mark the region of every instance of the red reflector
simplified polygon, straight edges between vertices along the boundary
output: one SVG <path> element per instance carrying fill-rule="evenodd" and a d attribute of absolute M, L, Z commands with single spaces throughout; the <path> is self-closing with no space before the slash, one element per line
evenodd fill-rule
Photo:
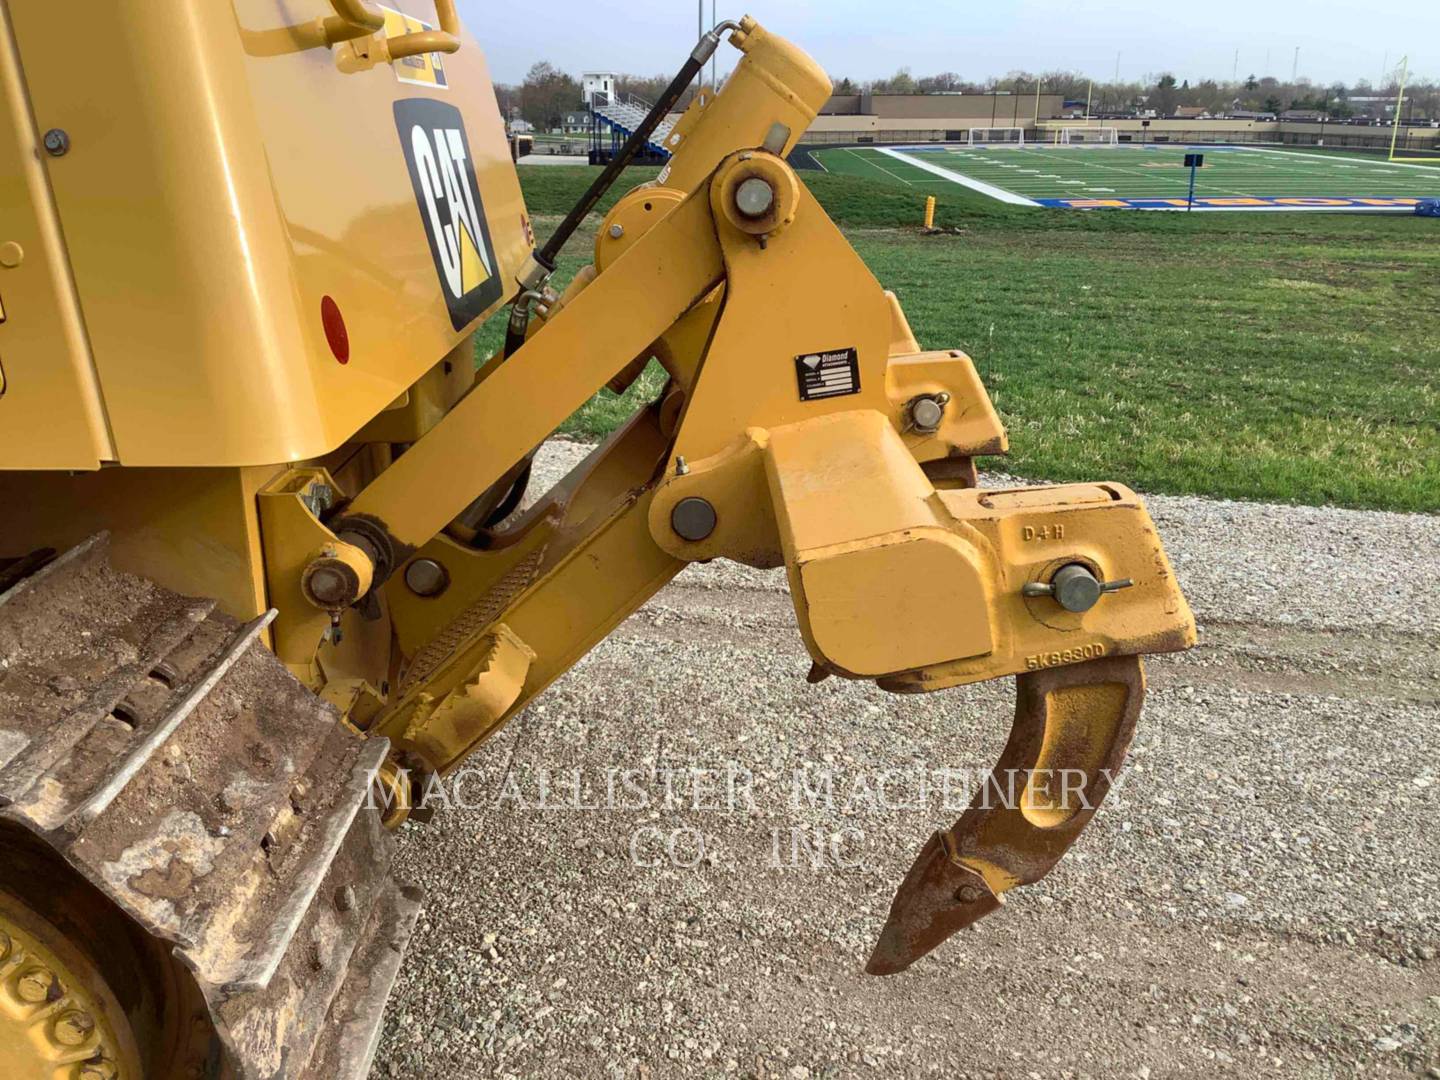
<path fill-rule="evenodd" d="M 350 352 L 348 333 L 342 313 L 334 300 L 329 295 L 322 297 L 321 306 L 322 324 L 327 341 L 332 352 L 337 361 L 342 364 L 348 363 Z"/>

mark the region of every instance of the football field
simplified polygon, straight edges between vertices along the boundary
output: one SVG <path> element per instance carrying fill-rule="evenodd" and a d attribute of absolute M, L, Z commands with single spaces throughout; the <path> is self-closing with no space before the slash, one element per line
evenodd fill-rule
<path fill-rule="evenodd" d="M 859 176 L 898 185 L 932 189 L 938 180 L 955 183 L 1005 203 L 1046 207 L 1174 210 L 1187 208 L 1191 171 L 1183 164 L 1187 152 L 1203 154 L 1203 165 L 1197 172 L 1194 207 L 1198 210 L 1347 210 L 1411 212 L 1419 199 L 1440 197 L 1440 167 L 1276 148 L 1205 146 L 1121 146 L 986 146 L 945 145 L 831 148 L 812 151 L 812 157 L 827 171 Z"/>

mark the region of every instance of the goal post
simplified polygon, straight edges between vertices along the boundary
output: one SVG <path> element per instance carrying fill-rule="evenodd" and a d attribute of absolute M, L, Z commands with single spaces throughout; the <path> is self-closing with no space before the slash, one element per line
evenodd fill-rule
<path fill-rule="evenodd" d="M 1024 127 L 971 127 L 969 131 L 968 141 L 970 146 L 1025 146 Z"/>
<path fill-rule="evenodd" d="M 1112 126 L 1099 126 L 1097 127 L 1065 127 L 1060 130 L 1059 144 L 1070 146 L 1119 146 L 1118 129 Z"/>
<path fill-rule="evenodd" d="M 1420 129 L 1405 119 L 1404 112 L 1406 86 L 1408 79 L 1408 56 L 1402 58 L 1400 66 L 1401 71 L 1393 117 L 1389 160 L 1393 162 L 1440 162 L 1440 135 L 1426 141 L 1420 134 Z M 1400 136 L 1404 128 L 1403 144 Z"/>

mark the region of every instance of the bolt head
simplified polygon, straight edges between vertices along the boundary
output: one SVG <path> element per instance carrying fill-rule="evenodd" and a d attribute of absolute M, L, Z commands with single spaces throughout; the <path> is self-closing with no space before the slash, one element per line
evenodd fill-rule
<path fill-rule="evenodd" d="M 108 1059 L 103 1058 L 85 1062 L 81 1065 L 77 1076 L 78 1080 L 118 1080 L 119 1074 L 118 1066 Z"/>
<path fill-rule="evenodd" d="M 55 128 L 45 132 L 43 136 L 43 144 L 47 152 L 54 157 L 63 156 L 70 149 L 70 139 L 67 133 L 62 129 Z"/>
<path fill-rule="evenodd" d="M 616 223 L 611 225 L 608 231 L 611 238 L 618 239 L 624 235 L 624 230 L 623 225 Z"/>
<path fill-rule="evenodd" d="M 77 1047 L 85 1042 L 95 1030 L 95 1021 L 89 1014 L 81 1010 L 68 1010 L 60 1015 L 56 1020 L 53 1028 L 55 1040 L 62 1045 L 69 1047 Z"/>
<path fill-rule="evenodd" d="M 741 182 L 736 189 L 735 198 L 737 208 L 743 216 L 753 219 L 764 217 L 773 207 L 775 200 L 775 193 L 769 182 L 759 176 L 752 176 Z"/>
<path fill-rule="evenodd" d="M 22 1001 L 31 1004 L 38 1004 L 48 1000 L 53 987 L 58 989 L 58 979 L 48 968 L 36 966 L 27 970 L 20 975 L 16 985 L 16 992 Z"/>
<path fill-rule="evenodd" d="M 438 596 L 446 590 L 450 582 L 449 574 L 444 565 L 436 560 L 428 558 L 420 558 L 412 561 L 405 569 L 404 579 L 408 588 L 418 596 L 427 597 Z"/>
<path fill-rule="evenodd" d="M 303 593 L 310 602 L 338 617 L 338 612 L 356 601 L 361 596 L 362 582 L 356 569 L 342 559 L 335 548 L 325 548 L 303 570 L 300 583 Z"/>

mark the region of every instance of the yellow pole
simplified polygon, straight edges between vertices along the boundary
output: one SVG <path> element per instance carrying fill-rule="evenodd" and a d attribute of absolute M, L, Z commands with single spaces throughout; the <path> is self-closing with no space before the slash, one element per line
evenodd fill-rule
<path fill-rule="evenodd" d="M 1037 84 L 1035 104 L 1035 122 L 1038 127 L 1039 120 L 1040 103 L 1041 89 L 1042 85 L 1041 81 L 1037 80 Z"/>
<path fill-rule="evenodd" d="M 1088 83 L 1087 94 L 1087 101 L 1085 117 L 1088 122 L 1091 118 L 1091 106 L 1093 98 L 1093 79 Z"/>
<path fill-rule="evenodd" d="M 936 200 L 934 196 L 927 196 L 925 205 L 924 222 L 924 228 L 928 230 L 934 228 L 934 219 L 936 204 Z"/>
<path fill-rule="evenodd" d="M 1394 162 L 1400 126 L 1404 92 L 1408 74 L 1408 56 L 1402 57 L 1401 63 L 1402 69 L 1392 130 L 1392 138 L 1389 159 Z"/>

